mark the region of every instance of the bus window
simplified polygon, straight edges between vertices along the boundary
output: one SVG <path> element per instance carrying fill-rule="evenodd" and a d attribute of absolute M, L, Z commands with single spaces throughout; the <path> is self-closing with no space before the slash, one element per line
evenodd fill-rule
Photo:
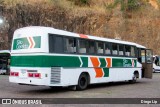
<path fill-rule="evenodd" d="M 146 62 L 145 55 L 145 50 L 141 50 L 141 62 L 144 63 Z"/>
<path fill-rule="evenodd" d="M 135 47 L 131 46 L 131 56 L 134 57 L 136 56 Z"/>
<path fill-rule="evenodd" d="M 104 46 L 103 42 L 97 42 L 96 44 L 97 50 L 97 54 L 103 54 L 104 52 Z"/>
<path fill-rule="evenodd" d="M 131 46 L 127 46 L 126 44 L 125 49 L 125 56 L 131 56 Z"/>
<path fill-rule="evenodd" d="M 111 55 L 111 44 L 109 43 L 105 43 L 105 54 L 110 55 Z"/>
<path fill-rule="evenodd" d="M 95 42 L 93 41 L 88 41 L 89 43 L 89 48 L 88 53 L 90 54 L 94 54 L 95 52 Z"/>
<path fill-rule="evenodd" d="M 118 55 L 118 45 L 114 43 L 112 45 L 112 54 L 114 55 Z"/>
<path fill-rule="evenodd" d="M 146 50 L 146 57 L 147 63 L 152 63 L 152 51 L 148 50 Z"/>
<path fill-rule="evenodd" d="M 79 53 L 87 53 L 88 45 L 88 41 L 81 39 L 79 41 Z"/>
<path fill-rule="evenodd" d="M 119 55 L 122 56 L 124 55 L 124 45 L 119 45 Z"/>
<path fill-rule="evenodd" d="M 64 38 L 64 52 L 72 53 L 76 53 L 76 39 L 74 38 Z"/>
<path fill-rule="evenodd" d="M 54 35 L 50 35 L 49 38 L 49 52 L 54 53 L 52 52 L 59 53 L 63 53 L 63 37 Z"/>

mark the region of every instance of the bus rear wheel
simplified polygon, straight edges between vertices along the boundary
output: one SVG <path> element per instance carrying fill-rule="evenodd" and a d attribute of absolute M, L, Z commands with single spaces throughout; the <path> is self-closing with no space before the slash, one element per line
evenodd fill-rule
<path fill-rule="evenodd" d="M 134 73 L 133 78 L 132 76 L 132 80 L 129 80 L 129 83 L 133 83 L 132 84 L 137 82 L 137 74 Z"/>
<path fill-rule="evenodd" d="M 76 87 L 77 90 L 83 90 L 87 88 L 89 79 L 88 80 L 88 75 L 86 73 L 82 73 L 79 78 L 78 83 L 78 85 Z"/>

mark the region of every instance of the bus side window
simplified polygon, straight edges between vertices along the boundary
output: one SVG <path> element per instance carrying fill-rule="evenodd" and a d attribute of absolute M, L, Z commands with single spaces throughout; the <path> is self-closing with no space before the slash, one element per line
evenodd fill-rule
<path fill-rule="evenodd" d="M 103 42 L 96 42 L 97 52 L 97 54 L 103 54 L 104 52 L 104 46 Z"/>
<path fill-rule="evenodd" d="M 118 55 L 118 45 L 114 43 L 112 45 L 112 54 L 114 55 Z"/>
<path fill-rule="evenodd" d="M 80 39 L 79 42 L 79 53 L 83 53 L 81 54 L 87 53 L 87 46 L 88 44 L 86 40 L 82 39 Z"/>
<path fill-rule="evenodd" d="M 88 41 L 89 45 L 88 43 L 89 46 L 89 49 L 87 53 L 92 54 L 96 53 L 95 52 L 95 42 L 93 41 Z"/>
<path fill-rule="evenodd" d="M 134 57 L 136 56 L 136 52 L 135 49 L 136 51 L 135 47 L 131 46 L 131 56 Z"/>
<path fill-rule="evenodd" d="M 125 49 L 125 56 L 131 56 L 131 46 L 127 46 L 126 44 Z"/>
<path fill-rule="evenodd" d="M 76 53 L 76 39 L 74 38 L 64 38 L 64 52 L 72 53 Z"/>
<path fill-rule="evenodd" d="M 124 45 L 121 45 L 120 43 L 119 48 L 119 55 L 122 56 L 124 55 Z"/>
<path fill-rule="evenodd" d="M 61 36 L 53 35 L 49 35 L 49 52 L 54 53 L 52 52 L 59 53 L 63 53 L 63 37 Z"/>
<path fill-rule="evenodd" d="M 111 55 L 111 44 L 109 43 L 105 43 L 105 54 L 107 55 Z"/>

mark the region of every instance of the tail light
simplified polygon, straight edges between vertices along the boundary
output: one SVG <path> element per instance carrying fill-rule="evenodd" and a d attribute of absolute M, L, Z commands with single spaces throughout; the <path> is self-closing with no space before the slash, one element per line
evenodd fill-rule
<path fill-rule="evenodd" d="M 10 72 L 10 76 L 19 76 L 19 72 Z"/>
<path fill-rule="evenodd" d="M 10 76 L 14 76 L 14 72 L 10 72 Z"/>
<path fill-rule="evenodd" d="M 28 73 L 28 77 L 33 77 L 33 73 Z"/>
<path fill-rule="evenodd" d="M 35 72 L 34 77 L 39 78 L 41 77 L 40 73 L 36 73 Z"/>
<path fill-rule="evenodd" d="M 28 73 L 28 77 L 39 78 L 41 78 L 41 74 L 39 73 Z"/>
<path fill-rule="evenodd" d="M 19 76 L 19 73 L 17 72 L 15 72 L 15 76 Z"/>

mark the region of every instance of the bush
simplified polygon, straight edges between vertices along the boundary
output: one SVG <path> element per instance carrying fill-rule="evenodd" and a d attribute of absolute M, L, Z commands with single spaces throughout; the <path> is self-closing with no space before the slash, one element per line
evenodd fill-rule
<path fill-rule="evenodd" d="M 90 0 L 70 0 L 70 1 L 74 2 L 75 5 L 80 5 L 78 6 L 86 5 L 90 5 Z"/>

